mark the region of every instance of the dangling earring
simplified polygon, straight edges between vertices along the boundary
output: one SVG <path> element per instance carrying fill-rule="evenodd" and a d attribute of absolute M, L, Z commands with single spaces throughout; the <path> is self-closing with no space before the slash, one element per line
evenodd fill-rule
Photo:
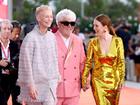
<path fill-rule="evenodd" d="M 106 33 L 106 30 L 104 30 L 104 33 Z"/>

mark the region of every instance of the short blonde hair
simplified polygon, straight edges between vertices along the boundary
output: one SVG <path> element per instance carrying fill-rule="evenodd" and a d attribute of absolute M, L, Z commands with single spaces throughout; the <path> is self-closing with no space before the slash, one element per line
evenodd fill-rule
<path fill-rule="evenodd" d="M 57 13 L 56 18 L 56 22 L 58 25 L 58 22 L 63 21 L 64 18 L 68 16 L 71 17 L 75 22 L 76 20 L 76 15 L 72 10 L 68 9 L 63 9 Z"/>
<path fill-rule="evenodd" d="M 36 16 L 41 12 L 44 10 L 48 10 L 52 11 L 52 9 L 47 5 L 42 5 L 38 7 L 37 6 L 35 14 Z"/>

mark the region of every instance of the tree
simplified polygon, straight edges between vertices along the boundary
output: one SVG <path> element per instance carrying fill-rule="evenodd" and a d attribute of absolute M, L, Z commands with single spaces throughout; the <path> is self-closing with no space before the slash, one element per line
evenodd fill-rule
<path fill-rule="evenodd" d="M 86 16 L 93 17 L 99 14 L 103 13 L 107 13 L 108 9 L 109 1 L 107 0 L 88 0 L 88 4 L 85 5 L 85 12 Z"/>
<path fill-rule="evenodd" d="M 76 14 L 77 16 L 80 20 L 81 24 L 78 24 L 82 27 L 86 27 L 90 26 L 91 28 L 91 23 L 89 26 L 88 24 L 92 21 L 95 16 L 102 13 L 106 14 L 110 16 L 113 22 L 119 18 L 123 18 L 127 19 L 128 16 L 132 16 L 132 17 L 136 16 L 138 12 L 137 10 L 138 6 L 138 2 L 135 0 L 128 0 L 128 3 L 126 4 L 123 3 L 118 0 L 86 0 L 86 2 L 84 4 L 84 13 L 85 17 L 83 17 L 81 17 L 81 0 L 32 0 L 32 2 L 29 2 L 29 0 L 14 0 L 14 12 L 13 10 L 14 15 L 13 18 L 20 21 L 20 22 L 25 23 L 31 22 L 34 21 L 34 11 L 37 6 L 43 4 L 47 4 L 51 1 L 53 1 L 56 9 L 55 13 L 56 13 L 62 9 L 67 8 L 73 10 Z M 85 19 L 86 16 L 86 18 L 90 18 L 89 19 Z"/>
<path fill-rule="evenodd" d="M 81 9 L 81 4 L 80 0 L 73 0 L 75 1 L 71 0 L 57 0 L 54 2 L 56 9 L 56 13 L 62 9 L 66 8 L 69 9 L 73 10 L 75 12 L 78 17 L 80 17 Z"/>
<path fill-rule="evenodd" d="M 13 0 L 13 8 L 14 6 L 13 11 L 14 9 L 13 14 L 13 19 L 16 20 L 20 21 L 20 22 L 25 24 L 31 22 L 35 20 L 35 15 L 34 17 L 35 9 L 36 7 L 42 4 L 48 4 L 48 0 L 33 0 L 32 2 L 28 0 Z"/>
<path fill-rule="evenodd" d="M 127 19 L 129 15 L 130 16 L 133 16 L 131 17 L 136 16 L 136 14 L 137 2 L 134 0 L 129 0 L 127 4 L 122 3 L 122 2 L 115 0 L 117 1 L 115 1 L 111 4 L 109 6 L 110 10 L 109 8 L 108 14 L 112 19 L 113 21 L 117 19 L 118 18 L 123 18 Z"/>

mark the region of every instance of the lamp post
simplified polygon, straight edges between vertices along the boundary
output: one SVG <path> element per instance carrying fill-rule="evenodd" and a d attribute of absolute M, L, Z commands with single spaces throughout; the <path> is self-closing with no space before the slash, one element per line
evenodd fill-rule
<path fill-rule="evenodd" d="M 13 19 L 13 0 L 7 0 L 8 4 L 8 19 L 11 20 Z"/>
<path fill-rule="evenodd" d="M 84 4 L 86 0 L 81 0 L 81 18 L 85 17 L 84 16 Z"/>

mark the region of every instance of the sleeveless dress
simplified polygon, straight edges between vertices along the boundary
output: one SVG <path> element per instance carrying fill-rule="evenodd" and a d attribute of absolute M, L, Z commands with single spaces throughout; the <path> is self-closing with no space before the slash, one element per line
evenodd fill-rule
<path fill-rule="evenodd" d="M 94 96 L 96 104 L 99 105 L 118 105 L 119 103 L 120 90 L 123 82 L 124 81 L 125 71 L 125 66 L 124 53 L 123 44 L 121 38 L 114 36 L 113 35 L 111 43 L 109 47 L 109 51 L 105 54 L 102 54 L 100 47 L 99 39 L 96 37 L 90 40 L 88 46 L 87 53 L 87 57 L 84 70 L 82 76 L 82 84 L 83 88 L 85 86 L 87 81 L 86 81 L 89 75 L 89 74 L 91 70 L 91 79 L 93 96 Z"/>

